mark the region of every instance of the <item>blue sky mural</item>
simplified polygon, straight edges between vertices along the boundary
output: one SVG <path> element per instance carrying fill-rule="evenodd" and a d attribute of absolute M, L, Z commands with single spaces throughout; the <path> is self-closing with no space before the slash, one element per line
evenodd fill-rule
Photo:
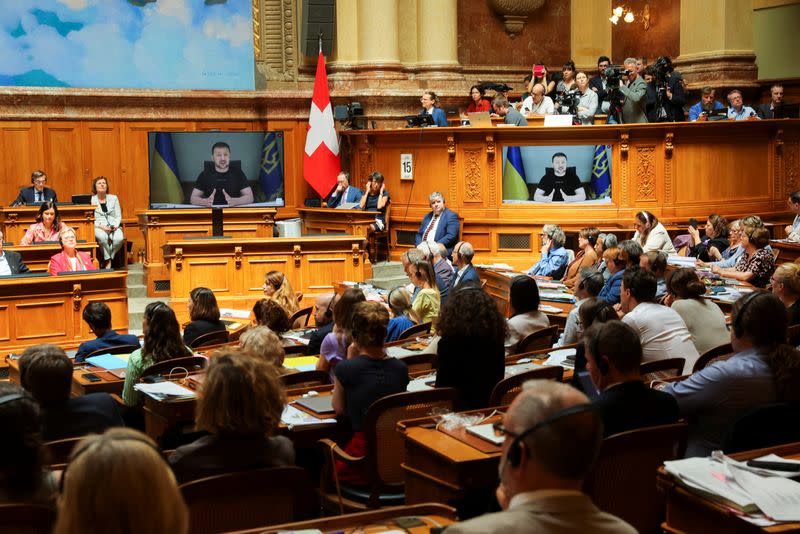
<path fill-rule="evenodd" d="M 254 65 L 251 0 L 28 0 L 24 2 L 14 0 L 3 4 L 0 14 L 0 49 L 5 52 L 0 69 L 0 85 L 67 87 L 254 90 Z"/>

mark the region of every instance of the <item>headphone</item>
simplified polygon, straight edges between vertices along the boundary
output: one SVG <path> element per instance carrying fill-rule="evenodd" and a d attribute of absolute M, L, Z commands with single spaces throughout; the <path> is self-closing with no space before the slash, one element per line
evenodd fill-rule
<path fill-rule="evenodd" d="M 524 439 L 531 434 L 544 427 L 549 426 L 562 419 L 578 414 L 589 412 L 595 412 L 597 408 L 594 404 L 580 404 L 557 412 L 536 424 L 515 437 L 507 452 L 506 457 L 507 461 L 512 467 L 517 468 L 521 462 L 521 448 L 527 448 Z"/>
<path fill-rule="evenodd" d="M 330 299 L 326 308 L 324 312 L 324 317 L 330 319 L 332 319 L 333 315 L 332 306 L 333 302 L 335 299 L 335 295 Z"/>
<path fill-rule="evenodd" d="M 760 291 L 756 291 L 751 293 L 745 297 L 740 308 L 736 314 L 733 323 L 733 328 L 735 335 L 739 338 L 743 337 L 744 333 L 744 324 L 743 324 L 745 312 L 752 302 L 758 298 L 762 294 L 768 294 Z"/>
<path fill-rule="evenodd" d="M 637 214 L 637 218 L 640 214 L 643 219 L 644 219 L 646 227 L 650 227 L 652 224 L 652 220 L 651 218 L 646 211 L 642 211 Z"/>
<path fill-rule="evenodd" d="M 24 393 L 13 393 L 0 397 L 0 405 L 2 405 L 13 402 L 17 400 L 23 399 L 27 397 Z"/>
<path fill-rule="evenodd" d="M 584 284 L 586 280 L 594 279 L 598 277 L 602 277 L 602 274 L 598 272 L 594 272 L 589 275 L 585 277 L 581 277 L 578 284 L 577 289 L 584 289 Z"/>

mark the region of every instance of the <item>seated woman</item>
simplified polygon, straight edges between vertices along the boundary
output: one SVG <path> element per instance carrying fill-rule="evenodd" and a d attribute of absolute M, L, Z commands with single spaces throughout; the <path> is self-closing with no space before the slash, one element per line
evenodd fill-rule
<path fill-rule="evenodd" d="M 598 105 L 598 97 L 596 92 L 589 87 L 589 79 L 586 73 L 580 71 L 575 78 L 580 96 L 577 111 L 577 117 L 583 125 L 590 125 L 594 123 L 594 116 L 597 111 Z"/>
<path fill-rule="evenodd" d="M 190 315 L 191 322 L 186 325 L 184 329 L 183 336 L 184 343 L 189 347 L 199 336 L 215 332 L 219 332 L 227 330 L 225 324 L 220 321 L 220 311 L 214 294 L 210 289 L 203 287 L 199 287 L 191 290 L 188 305 L 188 311 Z"/>
<path fill-rule="evenodd" d="M 348 358 L 337 365 L 334 371 L 333 407 L 337 415 L 348 415 L 354 434 L 344 449 L 348 454 L 358 457 L 367 453 L 363 424 L 368 409 L 372 403 L 385 396 L 406 391 L 409 379 L 407 366 L 400 360 L 386 356 L 384 345 L 389 318 L 388 312 L 382 304 L 375 302 L 360 302 L 354 306 L 352 321 L 353 340 L 348 352 Z M 338 480 L 357 485 L 366 485 L 366 480 L 362 472 L 337 461 Z"/>
<path fill-rule="evenodd" d="M 437 327 L 440 337 L 437 348 L 438 364 L 435 387 L 455 387 L 460 393 L 461 408 L 465 410 L 479 409 L 488 406 L 490 395 L 496 384 L 505 377 L 504 342 L 506 334 L 506 324 L 495 303 L 479 286 L 469 284 L 455 289 L 443 308 Z"/>
<path fill-rule="evenodd" d="M 560 280 L 565 274 L 569 258 L 568 251 L 563 247 L 567 237 L 558 225 L 550 224 L 543 225 L 541 236 L 542 242 L 541 255 L 541 259 L 528 270 L 527 274 L 531 276 L 545 276 Z"/>
<path fill-rule="evenodd" d="M 282 341 L 268 326 L 256 326 L 247 329 L 240 337 L 239 348 L 243 351 L 248 352 L 258 357 L 263 359 L 276 367 L 280 375 L 297 373 L 299 369 L 284 367 L 285 356 L 285 352 Z"/>
<path fill-rule="evenodd" d="M 67 227 L 60 219 L 56 202 L 47 201 L 42 203 L 35 218 L 35 223 L 29 226 L 25 234 L 18 244 L 21 246 L 27 246 L 37 242 L 50 241 L 57 241 L 61 230 Z"/>
<path fill-rule="evenodd" d="M 403 287 L 397 287 L 391 290 L 387 298 L 391 317 L 388 324 L 386 342 L 396 341 L 402 332 L 418 323 L 418 318 L 411 305 L 410 301 L 411 297 L 407 290 Z"/>
<path fill-rule="evenodd" d="M 556 85 L 555 93 L 564 93 L 577 88 L 575 77 L 576 68 L 573 61 L 569 60 L 562 68 L 562 78 Z"/>
<path fill-rule="evenodd" d="M 432 116 L 435 126 L 440 127 L 447 127 L 448 125 L 445 112 L 437 106 L 437 96 L 432 90 L 427 90 L 422 93 L 421 101 L 423 108 L 420 113 L 421 116 L 427 114 Z"/>
<path fill-rule="evenodd" d="M 578 372 L 586 370 L 587 362 L 585 354 L 584 338 L 583 334 L 593 324 L 606 322 L 619 319 L 617 312 L 612 305 L 602 299 L 595 297 L 589 297 L 581 306 L 578 311 L 577 338 L 577 345 L 576 349 L 575 362 L 572 385 L 578 389 L 584 391 L 581 383 L 578 379 Z"/>
<path fill-rule="evenodd" d="M 537 283 L 533 278 L 521 274 L 512 280 L 509 292 L 509 300 L 511 316 L 507 321 L 507 334 L 505 340 L 505 355 L 512 354 L 518 343 L 528 335 L 534 332 L 550 326 L 549 319 L 543 312 L 539 311 L 540 298 Z"/>
<path fill-rule="evenodd" d="M 582 268 L 579 274 L 580 278 L 576 283 L 573 289 L 573 293 L 577 299 L 574 306 L 569 312 L 565 323 L 564 330 L 557 344 L 558 346 L 562 346 L 577 343 L 580 339 L 580 335 L 583 331 L 579 313 L 583 305 L 591 298 L 597 297 L 605 284 L 602 274 L 593 267 Z"/>
<path fill-rule="evenodd" d="M 354 309 L 356 304 L 366 300 L 363 291 L 357 288 L 348 288 L 336 302 L 333 308 L 334 327 L 332 332 L 326 335 L 320 347 L 320 355 L 316 366 L 317 370 L 328 371 L 333 379 L 335 366 L 347 357 L 347 350 L 352 340 L 351 333 Z"/>
<path fill-rule="evenodd" d="M 739 258 L 744 251 L 741 241 L 742 230 L 741 225 L 741 220 L 737 219 L 728 225 L 728 233 L 729 245 L 727 249 L 721 252 L 721 257 L 718 261 L 705 262 L 698 259 L 697 263 L 697 267 L 714 266 L 721 268 L 734 267 Z"/>
<path fill-rule="evenodd" d="M 695 257 L 704 262 L 715 261 L 722 259 L 722 254 L 729 248 L 727 221 L 722 217 L 716 214 L 712 214 L 708 218 L 705 224 L 705 236 L 701 237 L 698 229 L 690 225 L 688 231 L 692 240 L 692 244 L 688 254 L 690 256 Z"/>
<path fill-rule="evenodd" d="M 122 395 L 123 400 L 128 407 L 135 407 L 141 405 L 143 399 L 142 394 L 135 390 L 133 386 L 138 383 L 144 371 L 153 364 L 173 359 L 192 355 L 192 351 L 185 345 L 181 336 L 179 324 L 173 310 L 163 302 L 157 301 L 149 303 L 145 309 L 142 326 L 144 336 L 142 348 L 135 351 L 129 357 L 124 383 Z"/>
<path fill-rule="evenodd" d="M 285 309 L 275 301 L 270 299 L 260 299 L 253 307 L 253 312 L 255 319 L 257 325 L 267 326 L 271 330 L 279 335 L 291 329 L 290 319 Z"/>
<path fill-rule="evenodd" d="M 617 247 L 613 247 L 605 250 L 603 254 L 603 259 L 606 266 L 606 270 L 610 273 L 610 277 L 606 280 L 603 288 L 597 297 L 612 305 L 620 303 L 620 294 L 622 279 L 628 264 L 628 255 L 625 251 Z"/>
<path fill-rule="evenodd" d="M 360 210 L 377 212 L 375 222 L 370 225 L 368 229 L 368 233 L 379 232 L 386 230 L 386 212 L 390 199 L 389 192 L 385 190 L 384 177 L 381 172 L 375 171 L 368 178 L 365 191 L 360 201 Z"/>
<path fill-rule="evenodd" d="M 15 503 L 26 503 L 53 506 L 57 493 L 57 486 L 50 472 L 45 466 L 39 422 L 39 407 L 34 399 L 18 385 L 7 382 L 0 382 L 0 426 L 3 430 L 3 436 L 0 440 L 0 504 Z"/>
<path fill-rule="evenodd" d="M 653 250 L 659 250 L 664 252 L 669 255 L 677 253 L 666 229 L 650 211 L 641 211 L 636 214 L 633 226 L 635 230 L 633 240 L 639 243 L 645 252 Z"/>
<path fill-rule="evenodd" d="M 70 462 L 62 474 L 62 488 L 55 534 L 74 534 L 82 532 L 120 533 L 125 532 L 167 532 L 175 534 L 187 534 L 189 520 L 188 511 L 174 476 L 155 443 L 145 434 L 131 429 L 114 428 L 101 435 L 90 435 L 79 442 L 73 450 Z"/>
<path fill-rule="evenodd" d="M 595 251 L 597 254 L 598 260 L 594 266 L 603 276 L 605 281 L 612 275 L 607 270 L 604 258 L 604 251 L 609 248 L 613 248 L 618 246 L 618 241 L 616 235 L 612 233 L 603 234 L 601 233 L 598 237 L 597 243 L 595 245 Z"/>
<path fill-rule="evenodd" d="M 299 309 L 299 305 L 297 297 L 287 277 L 281 271 L 271 271 L 266 274 L 263 289 L 266 298 L 272 299 L 282 306 L 289 316 L 295 313 Z"/>
<path fill-rule="evenodd" d="M 689 421 L 689 438 L 686 453 L 686 457 L 707 456 L 713 451 L 721 448 L 725 435 L 730 431 L 734 422 L 750 409 L 774 402 L 797 401 L 800 388 L 797 363 L 800 358 L 800 353 L 786 343 L 787 316 L 785 307 L 776 296 L 762 291 L 756 291 L 742 297 L 734 303 L 732 313 L 732 327 L 730 338 L 735 354 L 729 359 L 711 364 L 682 381 L 668 383 L 663 390 L 676 398 L 683 418 Z"/>
<path fill-rule="evenodd" d="M 76 234 L 73 229 L 65 226 L 58 234 L 58 239 L 62 248 L 62 252 L 51 256 L 48 268 L 49 273 L 54 276 L 61 272 L 88 271 L 97 269 L 88 253 L 76 250 L 77 242 Z"/>
<path fill-rule="evenodd" d="M 485 98 L 485 91 L 481 86 L 473 85 L 470 89 L 470 103 L 466 110 L 467 114 L 475 112 L 491 112 L 491 102 Z"/>
<path fill-rule="evenodd" d="M 216 352 L 209 365 L 204 383 L 197 400 L 195 421 L 198 428 L 210 433 L 190 444 L 178 447 L 168 459 L 179 483 L 206 477 L 239 471 L 293 465 L 295 456 L 292 442 L 286 437 L 277 435 L 278 426 L 286 403 L 286 395 L 275 366 L 249 353 L 241 353 L 235 349 L 223 349 Z"/>
<path fill-rule="evenodd" d="M 110 268 L 113 259 L 122 246 L 124 237 L 121 226 L 122 220 L 122 210 L 117 196 L 109 193 L 108 179 L 104 176 L 99 176 L 93 179 L 91 204 L 97 206 L 95 210 L 95 234 L 96 240 L 102 252 L 102 268 Z"/>
<path fill-rule="evenodd" d="M 776 268 L 772 277 L 771 284 L 772 293 L 778 297 L 787 309 L 788 319 L 788 326 L 792 326 L 800 324 L 800 265 L 795 263 L 784 263 Z M 796 335 L 793 339 L 790 339 L 790 345 L 797 347 L 800 343 L 800 335 Z"/>
<path fill-rule="evenodd" d="M 435 276 L 433 268 L 429 262 L 425 260 L 418 260 L 409 268 L 411 281 L 415 287 L 419 288 L 413 301 L 412 305 L 412 309 L 419 319 L 420 324 L 429 322 L 433 323 L 438 318 L 441 306 L 441 300 L 439 291 L 437 287 Z M 432 326 L 432 331 L 436 330 Z"/>
<path fill-rule="evenodd" d="M 770 250 L 765 249 L 769 242 L 770 235 L 768 230 L 762 226 L 751 226 L 742 224 L 743 232 L 740 240 L 744 250 L 734 268 L 720 268 L 716 266 L 712 266 L 712 272 L 741 281 L 750 283 L 757 287 L 766 287 L 775 269 L 775 258 Z"/>
<path fill-rule="evenodd" d="M 693 343 L 698 353 L 702 355 L 706 351 L 729 342 L 730 337 L 723 312 L 717 304 L 703 297 L 706 291 L 706 287 L 692 268 L 681 268 L 672 272 L 671 276 L 667 277 L 667 296 L 664 303 L 673 308 L 682 318 L 692 336 Z"/>
<path fill-rule="evenodd" d="M 563 280 L 564 284 L 571 288 L 575 285 L 580 278 L 580 272 L 583 268 L 592 267 L 598 262 L 598 254 L 595 249 L 598 240 L 599 230 L 595 227 L 587 227 L 581 229 L 578 234 L 578 250 L 573 261 L 568 264 Z"/>

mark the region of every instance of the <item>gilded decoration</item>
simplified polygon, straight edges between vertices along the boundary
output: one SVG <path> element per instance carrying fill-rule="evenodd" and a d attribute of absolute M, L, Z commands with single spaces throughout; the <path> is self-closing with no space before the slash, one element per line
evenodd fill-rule
<path fill-rule="evenodd" d="M 297 77 L 297 52 L 295 44 L 295 18 L 293 2 L 289 0 L 253 0 L 254 30 L 258 35 L 254 37 L 254 47 L 256 51 L 256 61 L 260 69 L 269 81 L 280 81 L 284 82 L 295 81 Z M 255 4 L 260 4 L 257 10 Z"/>
<path fill-rule="evenodd" d="M 467 200 L 476 201 L 481 201 L 481 184 L 482 180 L 481 171 L 481 151 L 478 149 L 464 149 L 465 167 L 465 194 Z"/>
<path fill-rule="evenodd" d="M 637 177 L 637 200 L 650 200 L 655 198 L 655 163 L 654 158 L 656 146 L 651 145 L 636 146 L 638 158 Z"/>
<path fill-rule="evenodd" d="M 800 141 L 788 143 L 784 144 L 784 160 L 785 178 L 786 194 L 790 193 L 798 189 L 798 175 L 800 167 Z"/>

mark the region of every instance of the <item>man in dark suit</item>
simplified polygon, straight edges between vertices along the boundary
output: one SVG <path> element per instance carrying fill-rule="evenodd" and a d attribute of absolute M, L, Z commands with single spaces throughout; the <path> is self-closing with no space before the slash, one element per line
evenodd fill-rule
<path fill-rule="evenodd" d="M 415 239 L 415 245 L 419 245 L 421 242 L 426 241 L 432 246 L 438 243 L 444 244 L 447 249 L 447 256 L 450 256 L 453 248 L 459 238 L 460 225 L 457 214 L 446 207 L 443 195 L 439 192 L 434 192 L 429 195 L 429 201 L 432 211 L 425 215 L 421 223 Z"/>
<path fill-rule="evenodd" d="M 675 423 L 680 416 L 676 400 L 671 395 L 652 389 L 642 382 L 639 370 L 642 358 L 642 350 L 638 334 L 628 325 L 620 321 L 610 321 L 592 325 L 584 334 L 584 342 L 587 367 L 592 381 L 601 393 L 594 402 L 599 406 L 604 425 L 604 435 L 608 436 L 633 429 Z"/>
<path fill-rule="evenodd" d="M 308 344 L 305 351 L 305 355 L 315 355 L 320 354 L 320 349 L 322 342 L 327 334 L 331 332 L 334 326 L 333 315 L 333 307 L 335 304 L 335 293 L 325 293 L 320 295 L 315 299 L 314 312 L 315 323 L 317 327 L 310 335 Z"/>
<path fill-rule="evenodd" d="M 358 203 L 361 199 L 364 193 L 357 187 L 351 187 L 349 181 L 349 173 L 346 171 L 341 171 L 337 177 L 337 184 L 336 188 L 331 194 L 327 202 L 327 208 L 336 208 L 343 204 L 347 204 Z"/>
<path fill-rule="evenodd" d="M 0 230 L 0 276 L 6 276 L 25 273 L 29 272 L 29 268 L 24 263 L 20 254 L 16 252 L 3 250 L 3 234 Z"/>
<path fill-rule="evenodd" d="M 456 244 L 453 250 L 454 264 L 457 269 L 453 280 L 452 287 L 455 288 L 470 282 L 480 284 L 480 279 L 477 272 L 471 263 L 474 256 L 474 249 L 470 243 L 462 241 Z"/>
<path fill-rule="evenodd" d="M 90 341 L 83 342 L 79 347 L 75 358 L 77 362 L 82 362 L 87 355 L 98 350 L 123 345 L 134 345 L 138 346 L 139 342 L 136 336 L 128 334 L 119 334 L 115 331 L 111 329 L 111 312 L 109 307 L 105 303 L 96 301 L 88 304 L 84 310 L 82 315 L 83 319 L 89 326 L 91 330 L 98 338 Z"/>
<path fill-rule="evenodd" d="M 57 196 L 55 190 L 46 187 L 47 177 L 44 171 L 36 170 L 32 173 L 31 180 L 32 186 L 21 189 L 18 196 L 11 204 L 13 206 L 31 204 L 37 202 L 51 201 L 57 204 Z"/>
<path fill-rule="evenodd" d="M 607 96 L 607 85 L 605 73 L 606 69 L 610 67 L 610 58 L 606 56 L 599 56 L 597 64 L 598 70 L 598 74 L 591 78 L 589 82 L 589 87 L 597 94 L 598 102 L 597 113 L 607 113 L 608 109 L 608 104 L 603 109 L 603 104 Z"/>
<path fill-rule="evenodd" d="M 776 108 L 779 108 L 784 105 L 783 101 L 784 87 L 780 84 L 775 84 L 770 87 L 771 101 L 768 103 L 759 105 L 756 111 L 759 117 L 763 119 L 771 119 L 775 118 L 775 112 Z"/>
<path fill-rule="evenodd" d="M 94 393 L 70 398 L 73 370 L 73 364 L 60 347 L 47 344 L 29 347 L 20 359 L 20 368 L 22 386 L 29 391 L 41 406 L 42 434 L 43 441 L 50 441 L 81 436 L 91 433 L 103 433 L 107 428 L 124 425 L 117 404 L 108 393 Z"/>

